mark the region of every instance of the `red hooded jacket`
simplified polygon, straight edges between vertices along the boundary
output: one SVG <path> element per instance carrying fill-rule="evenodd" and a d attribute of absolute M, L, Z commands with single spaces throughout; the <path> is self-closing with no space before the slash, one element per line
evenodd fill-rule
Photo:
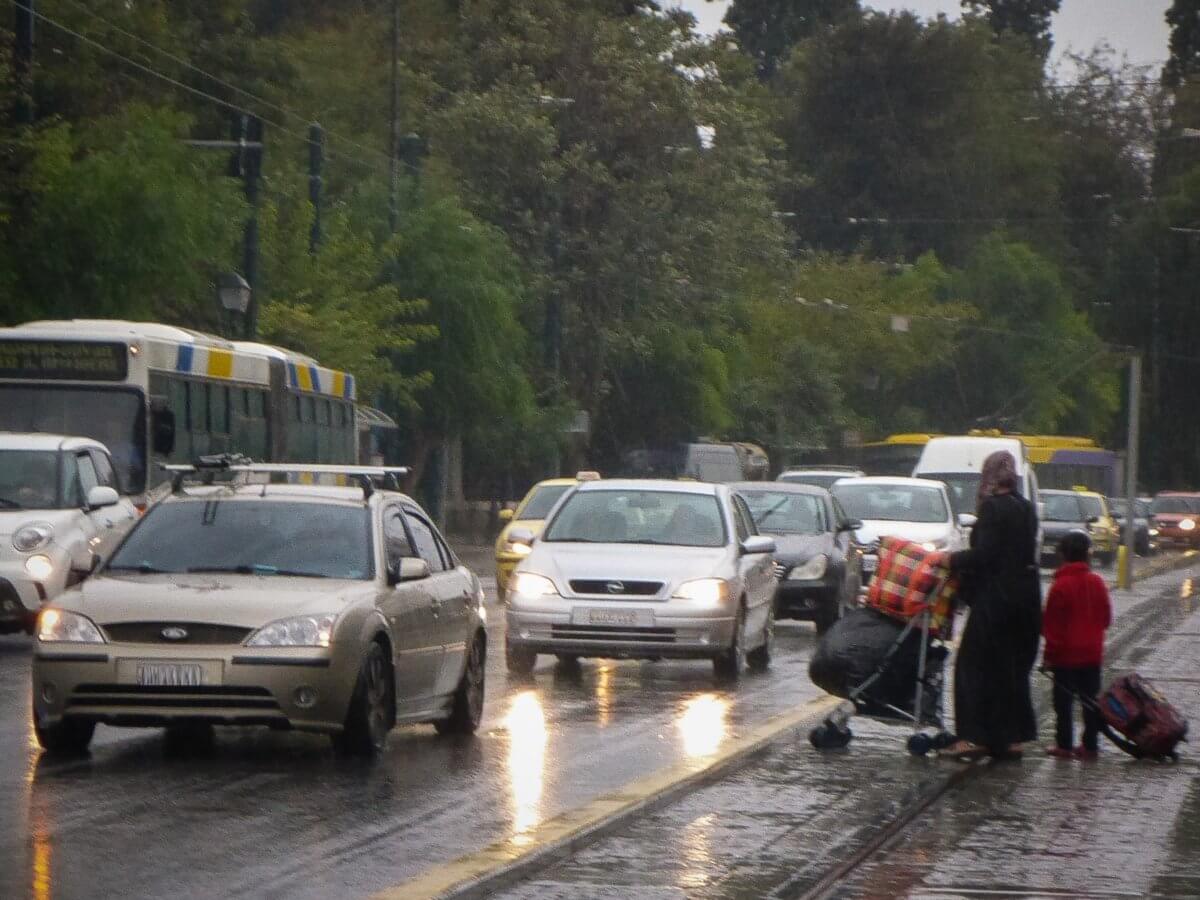
<path fill-rule="evenodd" d="M 1093 572 L 1085 561 L 1064 564 L 1057 571 L 1050 589 L 1043 617 L 1043 633 L 1045 640 L 1043 661 L 1046 666 L 1067 668 L 1098 666 L 1102 664 L 1104 635 L 1112 620 L 1111 605 L 1106 585 L 1101 577 Z"/>

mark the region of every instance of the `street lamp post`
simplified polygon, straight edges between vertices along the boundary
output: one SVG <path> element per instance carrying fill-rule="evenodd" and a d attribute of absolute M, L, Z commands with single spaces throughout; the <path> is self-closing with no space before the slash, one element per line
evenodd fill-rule
<path fill-rule="evenodd" d="M 252 290 L 250 285 L 241 274 L 232 272 L 222 272 L 217 275 L 217 294 L 221 309 L 227 314 L 234 314 L 238 316 L 244 316 L 249 308 L 252 298 Z"/>

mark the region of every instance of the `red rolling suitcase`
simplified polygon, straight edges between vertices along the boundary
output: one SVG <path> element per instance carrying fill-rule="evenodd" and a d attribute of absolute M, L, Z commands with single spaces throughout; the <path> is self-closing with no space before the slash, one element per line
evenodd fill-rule
<path fill-rule="evenodd" d="M 1110 732 L 1108 736 L 1124 750 L 1138 757 L 1176 757 L 1176 745 L 1186 739 L 1188 724 L 1180 712 L 1146 679 L 1135 673 L 1119 677 L 1099 699 L 1098 704 L 1104 720 L 1109 729 L 1120 734 L 1125 741 L 1117 741 Z"/>

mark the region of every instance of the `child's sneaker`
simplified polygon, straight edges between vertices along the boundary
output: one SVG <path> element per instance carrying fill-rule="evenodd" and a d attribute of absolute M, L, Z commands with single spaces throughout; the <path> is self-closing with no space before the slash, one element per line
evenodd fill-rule
<path fill-rule="evenodd" d="M 1046 755 L 1059 759 L 1072 759 L 1079 758 L 1076 751 L 1054 745 L 1045 748 Z"/>
<path fill-rule="evenodd" d="M 1071 754 L 1077 759 L 1088 762 L 1096 761 L 1098 758 L 1098 750 L 1090 750 L 1082 746 L 1078 746 Z"/>

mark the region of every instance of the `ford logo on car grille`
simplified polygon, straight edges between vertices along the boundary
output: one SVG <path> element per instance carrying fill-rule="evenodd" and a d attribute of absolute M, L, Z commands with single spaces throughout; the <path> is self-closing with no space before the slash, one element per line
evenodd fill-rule
<path fill-rule="evenodd" d="M 620 594 L 625 592 L 625 583 L 618 581 L 611 581 L 606 584 L 606 589 L 609 594 Z"/>
<path fill-rule="evenodd" d="M 175 626 L 169 626 L 162 629 L 160 633 L 163 638 L 170 641 L 180 641 L 185 640 L 188 636 L 187 630 L 181 627 Z"/>

